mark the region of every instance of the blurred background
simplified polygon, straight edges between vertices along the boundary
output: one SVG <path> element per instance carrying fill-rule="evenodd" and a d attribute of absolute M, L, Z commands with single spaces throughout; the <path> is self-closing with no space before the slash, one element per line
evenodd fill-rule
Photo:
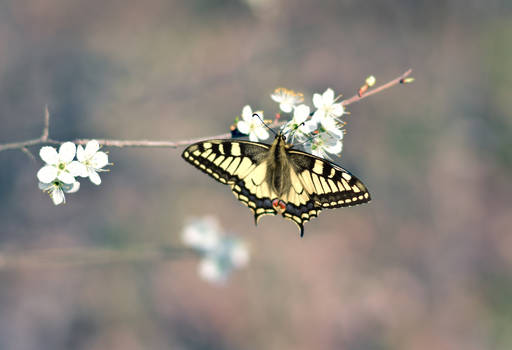
<path fill-rule="evenodd" d="M 378 86 L 413 67 L 414 84 L 397 86 L 350 106 L 343 155 L 338 162 L 365 181 L 374 199 L 369 205 L 326 211 L 305 226 L 306 236 L 300 240 L 295 225 L 279 217 L 265 217 L 256 228 L 250 211 L 235 200 L 229 190 L 182 161 L 180 149 L 105 148 L 114 164 L 99 188 L 84 179 L 79 193 L 67 195 L 67 204 L 57 207 L 37 188 L 36 171 L 43 165 L 34 146 L 35 162 L 19 150 L 0 153 L 0 349 L 348 349 L 352 350 L 379 349 L 512 349 L 512 3 L 508 1 L 318 1 L 260 0 L 124 1 L 4 0 L 0 2 L 0 144 L 38 137 L 42 130 L 44 104 L 48 104 L 51 115 L 51 136 L 56 139 L 93 138 L 180 140 L 225 133 L 246 103 L 272 117 L 278 108 L 268 95 L 279 85 L 303 92 L 310 106 L 312 94 L 330 87 L 347 97 L 354 94 L 368 75 L 375 74 Z M 208 283 L 198 273 L 199 258 L 185 250 L 181 236 L 187 218 L 214 215 L 222 227 L 251 247 L 249 265 L 233 273 L 225 283 Z"/>

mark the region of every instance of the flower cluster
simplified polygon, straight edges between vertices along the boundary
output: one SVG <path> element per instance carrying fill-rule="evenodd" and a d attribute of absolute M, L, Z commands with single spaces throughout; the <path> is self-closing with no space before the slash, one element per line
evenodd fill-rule
<path fill-rule="evenodd" d="M 85 150 L 80 144 L 77 148 L 73 142 L 66 142 L 61 145 L 58 151 L 53 147 L 49 146 L 45 146 L 41 148 L 39 153 L 41 158 L 46 164 L 38 171 L 37 176 L 39 183 L 39 188 L 49 194 L 54 204 L 58 205 L 65 202 L 65 197 L 64 193 L 73 193 L 79 190 L 80 184 L 75 177 L 88 177 L 93 184 L 100 185 L 101 179 L 97 172 L 106 171 L 104 168 L 108 163 L 108 157 L 106 153 L 99 151 L 100 146 L 96 140 L 92 140 L 87 143 Z"/>
<path fill-rule="evenodd" d="M 342 103 L 338 101 L 340 96 L 336 97 L 333 90 L 329 88 L 322 94 L 315 93 L 312 100 L 314 107 L 314 112 L 308 105 L 301 103 L 305 100 L 303 94 L 279 87 L 270 97 L 279 104 L 281 112 L 291 114 L 291 119 L 282 126 L 282 133 L 291 141 L 303 144 L 306 151 L 323 158 L 328 158 L 330 154 L 340 155 L 342 148 L 342 143 L 344 132 L 343 128 L 345 124 L 340 118 L 346 113 Z M 263 111 L 253 113 L 250 106 L 244 106 L 241 117 L 237 122 L 237 128 L 240 133 L 248 135 L 251 141 L 265 140 L 270 136 L 263 121 Z"/>
<path fill-rule="evenodd" d="M 199 275 L 204 279 L 210 282 L 217 283 L 224 283 L 232 272 L 236 269 L 246 266 L 249 260 L 249 253 L 246 244 L 240 239 L 230 236 L 224 234 L 217 220 L 213 217 L 206 217 L 202 218 L 191 218 L 183 230 L 182 237 L 184 244 L 198 252 L 202 258 L 198 268 Z"/>

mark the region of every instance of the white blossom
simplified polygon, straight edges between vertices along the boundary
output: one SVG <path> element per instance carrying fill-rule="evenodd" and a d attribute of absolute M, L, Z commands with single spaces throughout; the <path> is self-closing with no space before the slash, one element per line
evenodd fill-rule
<path fill-rule="evenodd" d="M 71 142 L 66 142 L 61 145 L 58 152 L 54 147 L 48 146 L 42 147 L 40 151 L 40 158 L 47 164 L 38 171 L 37 176 L 40 182 L 50 184 L 56 179 L 66 184 L 73 184 L 75 181 L 75 177 L 81 174 L 84 170 L 84 166 L 77 161 L 73 161 L 76 151 L 76 146 Z"/>
<path fill-rule="evenodd" d="M 238 121 L 237 125 L 237 129 L 243 134 L 249 135 L 250 141 L 256 142 L 259 140 L 264 140 L 268 138 L 269 134 L 263 122 L 263 111 L 257 111 L 253 113 L 251 107 L 247 104 L 242 111 L 242 120 Z M 252 115 L 257 114 L 260 118 Z"/>
<path fill-rule="evenodd" d="M 282 130 L 283 134 L 290 134 L 292 138 L 296 137 L 300 139 L 304 139 L 309 136 L 310 133 L 317 129 L 317 122 L 313 120 L 308 118 L 310 114 L 310 107 L 302 103 L 301 105 L 294 107 L 294 112 L 293 116 L 291 120 L 285 124 Z"/>
<path fill-rule="evenodd" d="M 309 152 L 319 157 L 330 159 L 329 154 L 338 155 L 342 152 L 342 147 L 343 131 L 338 129 L 332 131 L 325 131 L 319 132 L 318 136 L 314 138 L 304 146 L 307 152 Z"/>
<path fill-rule="evenodd" d="M 334 92 L 332 89 L 328 88 L 322 95 L 318 94 L 314 94 L 313 99 L 314 106 L 317 108 L 313 116 L 313 119 L 320 123 L 325 130 L 332 131 L 339 129 L 338 122 L 338 118 L 342 116 L 345 112 L 344 108 L 341 103 L 336 103 L 336 99 L 334 96 Z"/>
<path fill-rule="evenodd" d="M 63 203 L 65 203 L 65 197 L 64 193 L 73 193 L 78 191 L 80 187 L 80 183 L 76 181 L 72 184 L 68 184 L 58 180 L 54 180 L 54 181 L 50 183 L 46 183 L 40 182 L 39 184 L 39 188 L 44 191 L 48 193 L 52 200 L 55 206 Z"/>
<path fill-rule="evenodd" d="M 211 216 L 209 216 L 199 219 L 194 218 L 189 220 L 184 229 L 182 235 L 182 239 L 185 245 L 203 252 L 207 252 L 216 249 L 220 240 L 220 226 L 216 218 Z"/>
<path fill-rule="evenodd" d="M 212 217 L 206 217 L 198 219 L 191 219 L 183 231 L 182 238 L 185 244 L 198 252 L 201 258 L 198 268 L 198 272 L 201 277 L 207 281 L 219 284 L 225 283 L 230 275 L 235 269 L 239 269 L 247 265 L 249 261 L 249 252 L 245 243 L 240 239 L 225 234 L 221 229 L 216 219 Z"/>
<path fill-rule="evenodd" d="M 222 268 L 219 263 L 216 259 L 208 258 L 203 258 L 200 262 L 198 268 L 198 272 L 201 278 L 207 281 L 214 283 L 225 282 L 226 278 Z"/>
<path fill-rule="evenodd" d="M 277 88 L 271 96 L 272 100 L 280 104 L 280 110 L 286 113 L 290 113 L 297 104 L 301 103 L 304 99 L 303 93 L 296 93 L 295 91 L 282 88 Z"/>
<path fill-rule="evenodd" d="M 107 171 L 101 168 L 105 167 L 108 163 L 108 155 L 104 152 L 99 151 L 99 143 L 95 140 L 91 140 L 86 145 L 85 149 L 80 145 L 78 146 L 76 155 L 79 162 L 84 165 L 80 176 L 85 177 L 89 177 L 91 182 L 97 185 L 101 185 L 101 179 L 98 172 Z"/>

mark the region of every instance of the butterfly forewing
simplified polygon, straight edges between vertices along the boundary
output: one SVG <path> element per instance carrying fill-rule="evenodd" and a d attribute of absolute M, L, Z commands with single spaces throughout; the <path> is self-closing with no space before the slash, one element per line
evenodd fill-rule
<path fill-rule="evenodd" d="M 256 223 L 261 215 L 273 215 L 277 214 L 270 199 L 275 197 L 265 180 L 266 172 L 266 165 L 264 159 L 268 152 L 270 147 L 265 144 L 243 141 L 221 140 L 210 140 L 191 145 L 182 154 L 184 159 L 219 182 L 229 185 L 237 199 L 249 207 L 255 216 Z"/>
<path fill-rule="evenodd" d="M 366 186 L 358 179 L 348 171 L 333 163 L 310 154 L 295 150 L 290 150 L 288 154 L 291 162 L 301 182 L 313 201 L 315 206 L 319 209 L 324 208 L 331 208 L 351 206 L 368 202 L 371 198 Z"/>
<path fill-rule="evenodd" d="M 242 141 L 220 140 L 208 140 L 210 141 L 200 142 L 187 147 L 182 155 L 184 159 L 202 171 L 213 177 L 220 182 L 227 184 L 232 184 L 238 180 L 242 179 L 253 170 L 262 159 L 268 150 L 270 146 L 263 144 Z"/>

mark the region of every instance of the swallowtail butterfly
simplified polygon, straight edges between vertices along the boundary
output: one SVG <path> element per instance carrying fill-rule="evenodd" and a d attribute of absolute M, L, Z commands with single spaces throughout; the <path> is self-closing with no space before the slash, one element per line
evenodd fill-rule
<path fill-rule="evenodd" d="M 366 186 L 356 177 L 344 169 L 330 161 L 293 149 L 291 144 L 286 143 L 285 136 L 279 133 L 271 145 L 261 143 L 238 140 L 211 140 L 195 143 L 185 149 L 182 156 L 185 160 L 223 184 L 229 185 L 237 199 L 246 205 L 253 212 L 256 224 L 263 215 L 280 215 L 292 221 L 299 227 L 301 238 L 304 234 L 304 223 L 318 216 L 319 212 L 324 209 L 351 206 L 368 202 L 371 198 Z"/>

